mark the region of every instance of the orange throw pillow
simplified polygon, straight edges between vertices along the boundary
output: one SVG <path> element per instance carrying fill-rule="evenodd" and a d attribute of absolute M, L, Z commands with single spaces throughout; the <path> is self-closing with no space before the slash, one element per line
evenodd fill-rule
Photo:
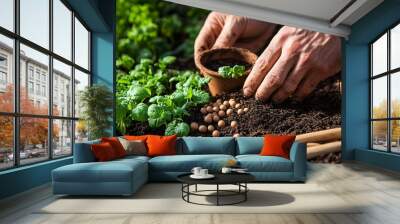
<path fill-rule="evenodd" d="M 116 155 L 118 158 L 125 157 L 126 155 L 126 151 L 123 147 L 123 146 L 120 142 L 117 137 L 103 137 L 102 139 L 101 137 L 101 142 L 106 142 L 110 143 L 110 144 L 114 150 Z"/>
<path fill-rule="evenodd" d="M 260 155 L 265 156 L 278 156 L 283 157 L 287 159 L 289 159 L 290 155 L 290 149 L 292 145 L 295 140 L 296 135 L 265 135 L 264 138 L 264 142 L 263 147 L 260 153 Z"/>
<path fill-rule="evenodd" d="M 132 136 L 126 135 L 123 137 L 127 140 L 132 141 L 140 140 L 141 141 L 146 141 L 146 140 L 148 136 L 146 135 L 136 136 Z"/>
<path fill-rule="evenodd" d="M 176 155 L 176 141 L 177 137 L 176 135 L 168 136 L 148 135 L 146 142 L 147 142 L 148 152 L 148 156 L 152 157 L 166 155 Z"/>
<path fill-rule="evenodd" d="M 96 144 L 92 144 L 91 147 L 91 149 L 96 159 L 96 160 L 100 162 L 113 160 L 117 158 L 117 157 L 113 148 L 111 144 L 107 142 L 103 142 L 103 143 Z"/>

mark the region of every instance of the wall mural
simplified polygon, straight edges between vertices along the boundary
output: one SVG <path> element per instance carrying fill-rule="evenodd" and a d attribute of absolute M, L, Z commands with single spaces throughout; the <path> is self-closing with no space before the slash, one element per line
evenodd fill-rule
<path fill-rule="evenodd" d="M 338 37 L 297 28 L 262 22 L 244 17 L 203 10 L 162 1 L 150 0 L 117 0 L 117 126 L 119 134 L 152 134 L 188 136 L 262 136 L 266 134 L 296 134 L 298 140 L 308 143 L 308 156 L 310 160 L 320 162 L 340 162 L 341 88 L 341 41 Z"/>

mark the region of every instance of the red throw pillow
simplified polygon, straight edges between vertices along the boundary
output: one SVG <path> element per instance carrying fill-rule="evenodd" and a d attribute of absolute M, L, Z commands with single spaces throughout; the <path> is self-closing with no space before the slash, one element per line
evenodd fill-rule
<path fill-rule="evenodd" d="M 111 144 L 107 142 L 102 142 L 104 143 L 94 144 L 91 145 L 91 149 L 97 161 L 103 162 L 104 161 L 108 161 L 116 159 L 117 157 L 113 148 Z"/>
<path fill-rule="evenodd" d="M 101 137 L 101 142 L 106 142 L 110 143 L 110 144 L 114 150 L 116 155 L 118 158 L 125 157 L 126 155 L 126 151 L 123 147 L 121 143 L 119 141 L 117 137 L 103 137 L 102 139 Z"/>
<path fill-rule="evenodd" d="M 177 137 L 176 135 L 168 136 L 148 135 L 146 142 L 147 143 L 148 151 L 148 156 L 155 157 L 155 156 L 168 155 L 175 155 L 176 153 L 176 141 Z"/>
<path fill-rule="evenodd" d="M 149 135 L 134 136 L 125 135 L 124 137 L 126 140 L 133 141 L 138 140 L 142 141 L 146 141 L 146 140 L 148 136 Z"/>
<path fill-rule="evenodd" d="M 263 147 L 260 153 L 260 155 L 265 156 L 278 156 L 283 157 L 289 159 L 290 155 L 290 149 L 296 137 L 295 135 L 265 135 L 264 138 L 264 142 Z"/>

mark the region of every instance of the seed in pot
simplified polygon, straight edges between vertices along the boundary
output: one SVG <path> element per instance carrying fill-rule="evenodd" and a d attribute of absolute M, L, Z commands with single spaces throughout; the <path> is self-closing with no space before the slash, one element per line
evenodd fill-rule
<path fill-rule="evenodd" d="M 222 127 L 220 128 L 225 127 L 225 121 L 224 120 L 220 120 L 219 122 L 218 120 L 218 127 Z"/>
<path fill-rule="evenodd" d="M 225 111 L 221 110 L 218 112 L 218 116 L 223 117 L 225 116 Z"/>
<path fill-rule="evenodd" d="M 215 112 L 219 111 L 219 107 L 215 106 L 214 108 L 213 106 L 213 111 Z"/>
<path fill-rule="evenodd" d="M 223 106 L 224 104 L 227 108 L 229 106 L 229 102 L 225 100 L 223 103 Z"/>
<path fill-rule="evenodd" d="M 232 136 L 235 138 L 240 137 L 240 134 L 238 133 L 236 133 Z"/>
<path fill-rule="evenodd" d="M 238 122 L 236 121 L 232 121 L 231 124 L 232 129 L 233 128 L 237 128 L 238 126 Z"/>
<path fill-rule="evenodd" d="M 212 136 L 215 137 L 219 137 L 220 136 L 220 132 L 218 130 L 214 130 L 212 133 Z"/>
<path fill-rule="evenodd" d="M 207 112 L 211 113 L 212 111 L 213 113 L 213 109 L 212 106 L 207 106 L 207 109 L 206 107 Z"/>
<path fill-rule="evenodd" d="M 200 109 L 200 111 L 202 114 L 206 114 L 207 113 L 207 109 L 203 107 Z"/>
<path fill-rule="evenodd" d="M 226 110 L 228 108 L 223 104 L 219 106 L 219 109 L 222 110 Z"/>
<path fill-rule="evenodd" d="M 248 109 L 247 107 L 243 109 L 245 111 L 243 112 L 248 112 L 249 111 L 249 107 Z"/>
<path fill-rule="evenodd" d="M 212 123 L 213 119 L 213 118 L 212 114 L 209 114 L 204 117 L 204 122 L 208 123 Z"/>
<path fill-rule="evenodd" d="M 213 117 L 213 121 L 216 122 L 217 122 L 221 119 L 220 118 L 218 115 L 214 115 Z"/>
<path fill-rule="evenodd" d="M 240 102 L 239 104 L 238 102 L 235 106 L 236 109 L 239 109 L 241 106 Z"/>
<path fill-rule="evenodd" d="M 197 122 L 192 122 L 191 125 L 190 124 L 192 130 L 196 130 L 200 127 L 199 126 Z"/>
<path fill-rule="evenodd" d="M 237 112 L 238 115 L 240 115 L 244 114 L 244 110 L 243 109 L 239 109 Z"/>
<path fill-rule="evenodd" d="M 233 114 L 233 109 L 229 109 L 226 111 L 226 115 L 229 116 Z"/>
<path fill-rule="evenodd" d="M 204 125 L 200 125 L 199 127 L 199 131 L 202 133 L 206 133 L 207 131 L 207 127 Z"/>
<path fill-rule="evenodd" d="M 216 103 L 221 104 L 222 104 L 222 99 L 217 99 Z"/>
<path fill-rule="evenodd" d="M 215 129 L 213 125 L 208 125 L 208 131 L 213 132 Z"/>

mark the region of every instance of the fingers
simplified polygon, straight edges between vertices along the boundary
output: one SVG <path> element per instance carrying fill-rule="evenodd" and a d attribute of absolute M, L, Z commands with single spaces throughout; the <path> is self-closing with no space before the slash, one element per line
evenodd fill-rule
<path fill-rule="evenodd" d="M 260 56 L 257 60 L 252 69 L 249 75 L 246 79 L 243 88 L 243 92 L 245 96 L 252 96 L 260 85 L 269 71 L 273 66 L 278 59 L 281 53 L 281 49 L 277 48 L 276 44 L 272 43 L 275 41 L 271 41 L 271 42 L 267 48 Z"/>
<path fill-rule="evenodd" d="M 260 49 L 267 45 L 273 36 L 275 32 L 275 30 L 277 26 L 273 24 L 271 24 L 261 35 L 251 38 L 243 39 L 239 39 L 234 45 L 235 47 L 244 48 L 256 53 L 260 51 Z"/>
<path fill-rule="evenodd" d="M 199 55 L 200 53 L 206 50 L 211 49 L 215 42 L 222 29 L 224 22 L 223 22 L 225 15 L 215 12 L 211 12 L 213 13 L 210 13 L 206 20 L 195 41 L 194 48 L 195 60 Z"/>
<path fill-rule="evenodd" d="M 274 102 L 278 103 L 282 102 L 288 98 L 293 95 L 301 81 L 304 79 L 308 72 L 309 72 L 310 68 L 308 60 L 303 57 L 298 61 L 294 68 L 289 74 L 283 85 L 275 92 L 272 98 Z"/>
<path fill-rule="evenodd" d="M 246 27 L 248 19 L 244 17 L 234 16 L 228 16 L 226 20 L 222 30 L 220 34 L 216 40 L 214 45 L 213 48 L 215 48 L 232 47 L 242 34 Z"/>
<path fill-rule="evenodd" d="M 259 100 L 265 101 L 269 99 L 276 90 L 283 85 L 289 72 L 295 64 L 296 60 L 295 58 L 291 58 L 289 59 L 285 56 L 283 54 L 273 66 L 266 76 L 258 88 L 255 95 L 256 99 Z"/>
<path fill-rule="evenodd" d="M 307 96 L 314 91 L 318 84 L 322 81 L 320 71 L 316 70 L 312 70 L 305 78 L 300 84 L 296 91 L 294 95 L 297 100 L 301 101 Z"/>

